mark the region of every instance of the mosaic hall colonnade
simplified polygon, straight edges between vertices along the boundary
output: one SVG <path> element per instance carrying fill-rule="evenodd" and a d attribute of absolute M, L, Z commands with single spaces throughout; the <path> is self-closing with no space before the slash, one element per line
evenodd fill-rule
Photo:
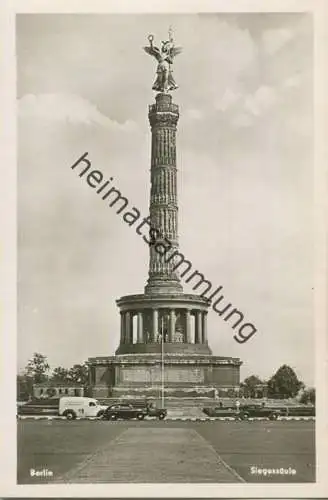
<path fill-rule="evenodd" d="M 120 344 L 133 344 L 137 343 L 141 344 L 162 343 L 170 343 L 207 344 L 207 311 L 202 311 L 189 309 L 155 308 L 135 310 L 120 311 L 121 320 L 120 337 Z"/>

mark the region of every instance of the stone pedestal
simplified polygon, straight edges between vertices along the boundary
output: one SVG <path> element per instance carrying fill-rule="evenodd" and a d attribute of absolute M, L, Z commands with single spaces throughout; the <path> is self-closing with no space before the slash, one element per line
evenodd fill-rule
<path fill-rule="evenodd" d="M 164 368 L 162 372 L 162 355 L 157 353 L 144 355 L 135 353 L 131 355 L 118 355 L 111 357 L 90 358 L 89 362 L 91 366 L 90 375 L 90 383 L 93 388 L 92 395 L 97 398 L 129 398 L 133 397 L 140 398 L 153 397 L 159 399 L 162 395 L 162 385 L 164 385 L 164 397 L 214 397 L 216 391 L 236 389 L 239 385 L 239 376 L 240 360 L 238 359 L 206 355 L 165 352 L 164 357 Z M 162 384 L 162 373 L 164 377 L 164 384 Z M 112 386 L 108 381 L 113 380 Z"/>

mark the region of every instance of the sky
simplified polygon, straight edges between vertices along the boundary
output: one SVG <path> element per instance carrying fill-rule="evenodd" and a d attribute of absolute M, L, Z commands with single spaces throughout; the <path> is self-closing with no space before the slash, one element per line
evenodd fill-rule
<path fill-rule="evenodd" d="M 256 326 L 258 332 L 247 342 L 241 345 L 234 340 L 232 327 L 210 309 L 208 321 L 208 339 L 214 355 L 239 357 L 243 361 L 241 379 L 253 373 L 266 380 L 283 364 L 289 364 L 307 385 L 314 385 L 313 255 L 312 19 L 309 14 L 267 14 L 114 15 L 106 14 L 19 14 L 16 21 L 18 128 L 18 368 L 23 368 L 35 351 L 46 355 L 52 368 L 84 362 L 88 357 L 112 355 L 119 343 L 119 313 L 115 301 L 122 295 L 143 293 L 148 271 L 148 246 L 70 167 L 86 151 L 94 168 L 101 171 L 145 217 L 148 213 L 150 182 L 150 132 L 147 115 L 148 105 L 154 102 L 153 84 L 157 62 L 142 50 L 150 33 L 158 44 L 166 38 L 169 26 L 173 28 L 175 41 L 184 50 L 174 61 L 174 76 L 180 88 L 173 93 L 173 100 L 180 108 L 177 142 L 180 250 L 215 285 L 222 286 L 226 299 L 245 314 L 245 318 Z M 192 285 L 184 284 L 184 292 L 192 293 Z"/>

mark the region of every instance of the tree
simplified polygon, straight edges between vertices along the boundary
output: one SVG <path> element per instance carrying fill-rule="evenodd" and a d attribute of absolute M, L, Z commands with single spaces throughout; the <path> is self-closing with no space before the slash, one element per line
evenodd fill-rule
<path fill-rule="evenodd" d="M 304 383 L 299 380 L 296 374 L 292 368 L 286 365 L 282 365 L 277 371 L 270 379 L 268 382 L 268 393 L 269 397 L 278 398 L 288 398 L 295 397 L 301 388 L 304 387 Z"/>
<path fill-rule="evenodd" d="M 86 386 L 88 385 L 89 375 L 89 370 L 88 366 L 85 362 L 84 364 L 75 364 L 69 371 L 69 379 L 70 381 L 80 385 Z"/>
<path fill-rule="evenodd" d="M 17 375 L 17 397 L 18 401 L 22 401 L 27 400 L 32 396 L 33 392 L 33 379 L 24 374 L 25 373 L 21 373 Z"/>
<path fill-rule="evenodd" d="M 55 385 L 68 384 L 83 386 L 86 389 L 88 385 L 89 373 L 88 365 L 86 363 L 80 364 L 76 364 L 72 367 L 68 369 L 61 366 L 54 368 L 50 376 L 48 375 L 50 368 L 47 357 L 39 353 L 34 353 L 33 357 L 28 362 L 23 372 L 17 375 L 17 395 L 19 399 L 29 399 L 33 394 L 33 385 L 50 381 Z M 48 387 L 47 390 L 47 395 L 50 397 L 55 390 L 54 388 Z"/>
<path fill-rule="evenodd" d="M 22 372 L 17 375 L 17 398 L 23 400 L 32 397 L 33 393 L 33 385 L 36 383 L 42 383 L 48 379 L 47 374 L 49 370 L 49 365 L 46 356 L 39 353 L 34 353 L 33 357 L 29 360 L 25 368 Z"/>
<path fill-rule="evenodd" d="M 263 383 L 259 377 L 255 375 L 251 375 L 245 379 L 241 385 L 245 396 L 247 397 L 254 398 L 257 396 L 257 386 L 263 384 Z"/>
<path fill-rule="evenodd" d="M 69 382 L 70 380 L 69 374 L 69 370 L 60 366 L 55 368 L 54 367 L 51 378 L 51 382 L 59 384 L 65 384 Z"/>
<path fill-rule="evenodd" d="M 88 367 L 85 363 L 83 364 L 76 364 L 72 367 L 68 369 L 60 366 L 55 368 L 52 373 L 50 381 L 56 384 L 67 384 L 87 386 L 88 382 Z"/>
<path fill-rule="evenodd" d="M 50 368 L 49 363 L 48 365 L 47 357 L 39 353 L 34 353 L 33 357 L 29 360 L 27 365 L 25 369 L 25 375 L 33 380 L 33 383 L 40 383 L 45 382 L 48 378 L 47 374 Z"/>
<path fill-rule="evenodd" d="M 308 388 L 306 389 L 305 389 L 300 398 L 300 403 L 307 404 L 311 403 L 312 404 L 314 405 L 315 403 L 315 396 L 316 396 L 315 392 L 315 388 Z"/>

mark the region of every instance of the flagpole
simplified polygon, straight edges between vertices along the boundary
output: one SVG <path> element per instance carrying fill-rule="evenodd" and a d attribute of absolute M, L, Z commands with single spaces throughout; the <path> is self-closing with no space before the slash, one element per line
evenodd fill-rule
<path fill-rule="evenodd" d="M 162 408 L 164 408 L 164 325 L 163 321 L 164 319 L 162 316 L 162 322 L 161 320 L 162 326 L 162 332 L 161 339 L 162 343 L 161 356 L 161 367 L 162 391 Z"/>

